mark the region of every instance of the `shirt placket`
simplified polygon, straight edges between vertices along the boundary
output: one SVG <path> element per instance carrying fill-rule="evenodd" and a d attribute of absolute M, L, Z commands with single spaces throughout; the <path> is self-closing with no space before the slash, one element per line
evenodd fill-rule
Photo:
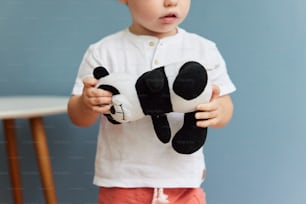
<path fill-rule="evenodd" d="M 148 45 L 151 50 L 152 50 L 151 59 L 151 69 L 159 67 L 163 65 L 163 59 L 164 57 L 162 52 L 163 42 L 162 42 L 159 40 L 150 40 L 149 42 L 148 40 Z"/>

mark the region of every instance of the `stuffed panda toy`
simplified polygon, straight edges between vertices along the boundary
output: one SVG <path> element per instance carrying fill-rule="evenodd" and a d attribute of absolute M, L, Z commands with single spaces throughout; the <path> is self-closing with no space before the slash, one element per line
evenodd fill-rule
<path fill-rule="evenodd" d="M 156 68 L 146 72 L 139 76 L 123 73 L 108 73 L 107 69 L 103 67 L 96 67 L 93 74 L 96 79 L 99 80 L 97 88 L 103 89 L 109 91 L 113 94 L 111 107 L 109 113 L 105 115 L 111 123 L 118 124 L 135 121 L 147 116 L 151 117 L 154 129 L 157 136 L 161 142 L 166 143 L 170 142 L 171 138 L 171 129 L 167 117 L 167 113 L 174 112 L 184 113 L 184 120 L 183 125 L 180 130 L 174 134 L 172 141 L 172 146 L 177 153 L 186 154 L 192 154 L 203 146 L 205 142 L 207 133 L 207 128 L 200 128 L 196 126 L 195 112 L 195 107 L 199 104 L 209 102 L 212 94 L 212 88 L 208 78 L 207 72 L 204 66 L 197 62 L 193 61 L 175 63 Z"/>

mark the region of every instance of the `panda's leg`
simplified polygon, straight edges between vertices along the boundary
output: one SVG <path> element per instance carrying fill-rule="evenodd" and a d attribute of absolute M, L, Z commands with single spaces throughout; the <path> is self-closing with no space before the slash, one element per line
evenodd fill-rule
<path fill-rule="evenodd" d="M 177 76 L 173 83 L 173 91 L 178 95 L 186 100 L 190 100 L 195 98 L 199 96 L 204 90 L 207 84 L 208 78 L 208 76 L 205 68 L 200 64 L 196 62 L 187 62 L 181 67 Z"/>
<path fill-rule="evenodd" d="M 172 141 L 172 145 L 175 151 L 182 154 L 191 154 L 195 152 L 203 146 L 205 142 L 207 134 L 207 128 L 201 128 L 196 126 L 195 112 L 189 112 L 184 115 L 184 123 L 182 127 L 175 135 Z"/>
<path fill-rule="evenodd" d="M 170 127 L 166 114 L 161 114 L 157 115 L 153 115 L 151 116 L 153 124 L 154 129 L 156 134 L 160 141 L 164 143 L 168 143 L 170 141 L 171 137 L 171 132 Z"/>

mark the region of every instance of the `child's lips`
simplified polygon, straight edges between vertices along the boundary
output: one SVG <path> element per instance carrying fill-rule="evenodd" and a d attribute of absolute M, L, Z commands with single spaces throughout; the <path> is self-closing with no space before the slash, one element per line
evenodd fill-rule
<path fill-rule="evenodd" d="M 172 23 L 178 19 L 178 15 L 175 13 L 170 13 L 168 14 L 167 14 L 161 17 L 160 19 L 165 23 Z"/>

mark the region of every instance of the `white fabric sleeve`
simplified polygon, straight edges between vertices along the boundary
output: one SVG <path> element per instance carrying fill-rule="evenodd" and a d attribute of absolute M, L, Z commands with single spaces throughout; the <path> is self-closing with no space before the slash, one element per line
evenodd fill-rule
<path fill-rule="evenodd" d="M 235 85 L 234 85 L 229 76 L 227 70 L 226 64 L 224 60 L 217 47 L 215 46 L 213 46 L 214 51 L 211 53 L 215 53 L 215 54 L 212 58 L 213 61 L 216 61 L 210 65 L 208 68 L 208 72 L 211 83 L 215 85 L 219 86 L 220 90 L 220 95 L 226 95 L 231 93 L 235 91 L 236 89 Z"/>
<path fill-rule="evenodd" d="M 85 53 L 79 68 L 77 75 L 72 91 L 72 95 L 80 95 L 82 94 L 83 86 L 83 80 L 87 77 L 93 77 L 93 69 L 98 66 L 101 66 L 101 64 L 95 54 L 95 50 L 94 46 L 90 46 Z"/>

